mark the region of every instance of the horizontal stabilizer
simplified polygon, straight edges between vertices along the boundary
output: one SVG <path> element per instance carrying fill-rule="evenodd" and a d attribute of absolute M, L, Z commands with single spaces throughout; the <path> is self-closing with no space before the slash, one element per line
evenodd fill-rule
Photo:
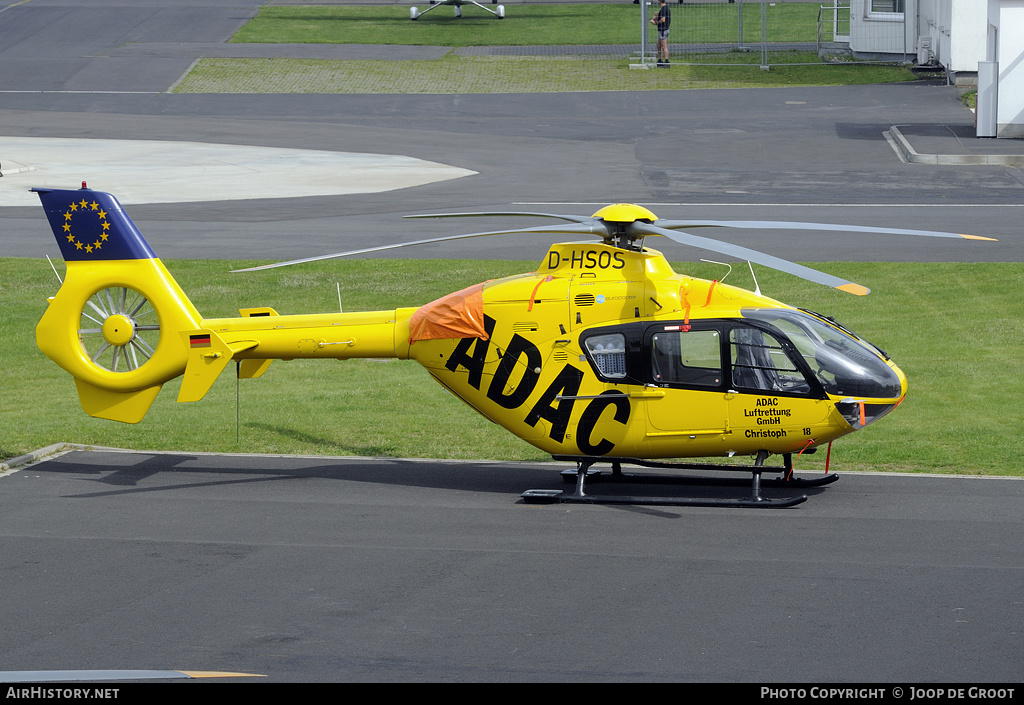
<path fill-rule="evenodd" d="M 183 331 L 181 335 L 188 352 L 188 359 L 177 401 L 182 402 L 198 401 L 204 397 L 224 368 L 236 353 L 256 347 L 258 341 L 242 341 L 229 344 L 222 340 L 213 330 L 202 330 Z"/>
<path fill-rule="evenodd" d="M 274 360 L 271 359 L 247 359 L 241 361 L 238 373 L 239 379 L 250 379 L 257 378 L 264 374 Z M 259 307 L 255 308 L 243 308 L 238 310 L 242 317 L 257 317 L 278 316 L 277 311 L 269 307 Z"/>
<path fill-rule="evenodd" d="M 241 361 L 238 375 L 240 379 L 248 379 L 257 378 L 266 372 L 273 360 L 271 359 L 247 359 Z"/>

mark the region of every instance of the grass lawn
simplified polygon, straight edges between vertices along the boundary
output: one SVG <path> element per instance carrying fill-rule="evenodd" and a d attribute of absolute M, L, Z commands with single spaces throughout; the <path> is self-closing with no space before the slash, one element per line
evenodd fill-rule
<path fill-rule="evenodd" d="M 46 260 L 0 258 L 0 305 L 6 314 L 0 322 L 4 406 L 0 409 L 0 457 L 9 457 L 59 441 L 142 449 L 524 460 L 547 459 L 540 452 L 487 421 L 446 392 L 412 361 L 275 361 L 263 378 L 241 381 L 236 442 L 236 380 L 228 370 L 201 403 L 176 404 L 177 381 L 166 384 L 143 423 L 130 425 L 90 418 L 81 411 L 72 379 L 37 351 L 33 329 L 57 283 Z M 910 378 L 907 402 L 880 422 L 835 444 L 832 457 L 835 468 L 1024 475 L 1024 447 L 1015 410 L 1024 393 L 1024 377 L 1009 372 L 1024 365 L 1024 350 L 1018 341 L 1024 301 L 1008 283 L 1022 278 L 1023 264 L 815 263 L 815 267 L 841 275 L 873 288 L 869 297 L 853 297 L 762 268 L 757 275 L 764 293 L 832 316 L 889 352 Z M 230 275 L 226 271 L 242 262 L 173 260 L 166 264 L 205 316 L 236 316 L 238 306 L 272 305 L 282 314 L 336 310 L 339 281 L 346 310 L 368 310 L 420 304 L 478 281 L 528 270 L 526 263 L 495 261 L 340 260 L 248 275 Z M 709 278 L 721 276 L 721 267 L 704 264 L 676 264 L 677 270 Z M 728 282 L 751 287 L 749 272 L 736 267 Z M 799 467 L 821 467 L 824 453 L 800 459 Z"/>
<path fill-rule="evenodd" d="M 428 94 L 512 93 L 694 89 L 867 84 L 915 80 L 913 74 L 903 67 L 868 65 L 774 65 L 769 72 L 758 69 L 760 54 L 736 52 L 731 60 L 746 66 L 675 65 L 669 70 L 630 70 L 628 59 L 514 56 L 457 56 L 450 54 L 436 61 L 324 60 L 288 59 L 202 59 L 174 90 L 181 93 L 279 93 Z M 804 57 L 815 61 L 814 53 Z M 792 63 L 800 63 L 799 54 Z"/>
<path fill-rule="evenodd" d="M 266 6 L 232 38 L 232 42 L 423 45 L 458 47 L 508 45 L 512 46 L 640 44 L 640 26 L 647 28 L 653 38 L 653 27 L 641 24 L 640 7 L 627 2 L 602 4 L 508 5 L 503 21 L 474 6 L 464 6 L 462 19 L 455 20 L 452 7 L 440 7 L 414 22 L 409 17 L 408 6 Z M 680 6 L 672 3 L 672 42 L 729 43 L 738 42 L 739 4 L 700 3 Z M 815 42 L 818 4 L 777 2 L 767 8 L 766 24 L 771 42 Z M 760 3 L 743 4 L 743 41 L 760 42 Z M 429 6 L 428 0 L 419 3 L 421 12 Z"/>
<path fill-rule="evenodd" d="M 771 70 L 761 71 L 761 4 L 745 3 L 740 46 L 738 3 L 702 3 L 673 6 L 672 70 L 630 70 L 629 46 L 639 46 L 641 27 L 646 27 L 653 52 L 653 27 L 641 24 L 640 6 L 622 2 L 610 4 L 514 5 L 500 22 L 478 8 L 465 7 L 462 20 L 455 20 L 446 6 L 414 22 L 408 18 L 408 6 L 266 6 L 234 36 L 233 42 L 414 45 L 452 47 L 448 54 L 437 60 L 368 60 L 207 58 L 198 62 L 174 90 L 180 93 L 262 93 L 433 94 L 576 92 L 871 84 L 915 80 L 906 67 L 848 63 L 823 64 L 814 51 L 772 48 L 766 60 Z M 766 8 L 766 37 L 769 42 L 813 44 L 816 40 L 817 4 L 776 2 Z M 601 55 L 485 56 L 456 54 L 455 47 L 496 46 L 595 45 L 625 46 L 621 56 L 613 58 Z M 679 43 L 688 45 L 683 53 Z"/>
<path fill-rule="evenodd" d="M 440 94 L 620 91 L 867 84 L 914 80 L 914 75 L 904 67 L 845 63 L 822 64 L 816 52 L 772 49 L 767 60 L 770 70 L 762 72 L 759 45 L 761 38 L 761 4 L 744 4 L 741 47 L 738 3 L 702 3 L 673 6 L 673 66 L 671 70 L 630 70 L 629 49 L 615 59 L 592 54 L 579 56 L 458 56 L 453 50 L 440 59 L 419 61 L 208 58 L 201 60 L 175 88 L 178 93 L 271 93 Z M 405 6 L 266 6 L 232 38 L 233 42 L 414 45 L 451 47 L 494 46 L 596 45 L 639 46 L 642 26 L 648 31 L 651 48 L 654 44 L 653 27 L 641 24 L 640 6 L 622 2 L 609 4 L 514 5 L 500 22 L 474 6 L 465 8 L 461 21 L 452 17 L 451 8 L 441 7 L 413 23 Z M 818 7 L 815 3 L 775 3 L 767 7 L 766 37 L 769 42 L 815 43 Z M 678 42 L 689 45 L 685 54 L 679 51 Z"/>

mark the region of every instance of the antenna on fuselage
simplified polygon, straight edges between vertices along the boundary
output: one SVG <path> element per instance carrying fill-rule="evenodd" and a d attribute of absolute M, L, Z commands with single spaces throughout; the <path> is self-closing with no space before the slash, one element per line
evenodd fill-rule
<path fill-rule="evenodd" d="M 51 267 L 59 282 L 63 284 L 61 277 L 49 256 L 50 255 L 45 255 Z"/>
<path fill-rule="evenodd" d="M 761 291 L 759 287 L 759 284 L 757 280 L 752 267 L 752 263 L 748 260 L 748 266 L 755 284 L 755 294 L 759 296 L 761 295 Z"/>
<path fill-rule="evenodd" d="M 725 276 L 722 277 L 719 281 L 719 283 L 724 283 L 725 279 L 731 274 L 732 269 L 731 265 L 727 263 L 710 260 L 702 258 L 700 261 L 707 263 L 715 264 L 728 267 L 728 270 Z"/>

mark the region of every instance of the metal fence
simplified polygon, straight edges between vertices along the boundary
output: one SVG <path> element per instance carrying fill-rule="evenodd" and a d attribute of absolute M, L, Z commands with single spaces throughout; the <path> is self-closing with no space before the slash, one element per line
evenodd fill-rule
<path fill-rule="evenodd" d="M 767 70 L 773 65 L 816 64 L 848 60 L 894 63 L 907 61 L 906 19 L 903 0 L 775 0 L 707 0 L 700 2 L 669 0 L 668 6 L 671 13 L 669 48 L 672 63 L 688 65 L 751 66 Z M 640 0 L 641 50 L 634 60 L 648 66 L 656 63 L 657 30 L 649 21 L 659 10 L 658 0 Z"/>

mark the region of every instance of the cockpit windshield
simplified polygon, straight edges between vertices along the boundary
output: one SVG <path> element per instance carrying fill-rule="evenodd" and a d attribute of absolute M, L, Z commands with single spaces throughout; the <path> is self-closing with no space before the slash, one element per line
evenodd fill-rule
<path fill-rule="evenodd" d="M 899 376 L 878 354 L 872 346 L 833 326 L 820 319 L 798 310 L 774 309 L 746 309 L 741 312 L 745 318 L 764 322 L 783 332 L 798 350 L 828 394 L 880 399 L 893 399 L 901 396 L 901 384 Z"/>

